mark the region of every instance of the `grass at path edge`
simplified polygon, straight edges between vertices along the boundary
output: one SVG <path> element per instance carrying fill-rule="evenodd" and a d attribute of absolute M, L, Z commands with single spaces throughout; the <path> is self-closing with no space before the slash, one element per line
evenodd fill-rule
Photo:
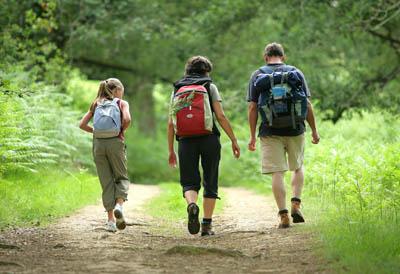
<path fill-rule="evenodd" d="M 0 228 L 3 229 L 7 227 L 28 227 L 41 225 L 45 225 L 57 218 L 65 216 L 86 205 L 98 202 L 101 196 L 101 189 L 97 177 L 86 172 L 57 170 L 58 169 L 44 169 L 36 173 L 26 173 L 10 174 L 4 177 L 0 178 Z"/>
<path fill-rule="evenodd" d="M 166 221 L 179 221 L 186 220 L 187 216 L 186 209 L 187 205 L 185 200 L 182 195 L 182 189 L 180 184 L 175 182 L 166 182 L 158 184 L 160 188 L 160 194 L 146 202 L 145 207 L 147 212 L 152 216 L 156 218 L 160 218 Z M 224 193 L 219 190 L 219 195 L 221 198 L 221 200 L 217 200 L 216 205 L 215 213 L 218 214 L 223 210 L 224 202 Z M 200 191 L 199 196 L 198 204 L 200 208 L 200 216 L 202 213 L 202 191 Z"/>
<path fill-rule="evenodd" d="M 297 227 L 304 233 L 313 233 L 322 244 L 322 248 L 317 248 L 316 255 L 324 257 L 329 262 L 331 267 L 339 273 L 398 273 L 400 269 L 400 230 L 398 224 L 393 220 L 393 216 L 379 216 L 370 212 L 357 212 L 353 210 L 351 215 L 345 210 L 339 211 L 335 204 L 326 200 L 323 203 L 319 197 L 312 197 L 307 193 L 307 185 L 304 189 L 305 194 L 303 201 L 303 212 L 307 222 L 305 226 Z M 270 182 L 265 182 L 266 186 L 259 184 L 247 183 L 239 187 L 244 187 L 256 194 L 263 195 L 272 195 L 270 187 Z M 286 189 L 290 192 L 290 174 L 286 173 L 285 179 L 286 185 Z M 290 208 L 290 194 L 287 193 L 287 204 Z"/>

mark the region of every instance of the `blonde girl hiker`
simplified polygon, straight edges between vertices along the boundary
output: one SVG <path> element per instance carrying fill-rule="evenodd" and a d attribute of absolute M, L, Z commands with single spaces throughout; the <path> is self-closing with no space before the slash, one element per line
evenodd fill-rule
<path fill-rule="evenodd" d="M 125 229 L 126 225 L 123 212 L 123 204 L 127 199 L 128 191 L 130 182 L 128 178 L 126 158 L 126 147 L 124 141 L 124 133 L 129 126 L 131 121 L 128 102 L 122 100 L 124 93 L 124 88 L 120 80 L 114 78 L 110 78 L 101 82 L 96 99 L 92 103 L 88 112 L 85 114 L 80 122 L 80 128 L 83 130 L 93 134 L 93 155 L 102 189 L 102 197 L 103 205 L 108 215 L 108 221 L 106 226 L 106 230 L 112 232 L 116 232 L 118 227 L 119 230 Z M 88 124 L 93 117 L 93 127 Z"/>

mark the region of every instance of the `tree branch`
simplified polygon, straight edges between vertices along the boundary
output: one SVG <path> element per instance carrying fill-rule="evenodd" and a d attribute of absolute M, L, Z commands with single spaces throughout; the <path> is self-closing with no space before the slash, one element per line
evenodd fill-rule
<path fill-rule="evenodd" d="M 81 63 L 89 65 L 93 65 L 99 67 L 108 68 L 117 70 L 121 71 L 130 72 L 144 77 L 145 78 L 153 79 L 155 81 L 159 81 L 170 84 L 173 82 L 172 80 L 158 75 L 142 75 L 142 73 L 135 69 L 130 67 L 119 64 L 111 64 L 100 60 L 96 60 L 85 57 L 78 57 L 80 58 L 75 58 L 71 60 L 75 63 Z"/>
<path fill-rule="evenodd" d="M 385 75 L 378 75 L 377 77 L 370 79 L 364 81 L 363 89 L 364 88 L 366 88 L 370 85 L 375 84 L 379 84 L 379 87 L 382 88 L 388 83 L 395 78 L 400 75 L 400 66 L 396 66 L 392 71 Z"/>
<path fill-rule="evenodd" d="M 372 85 L 377 84 L 380 89 L 383 89 L 385 86 L 387 84 L 398 76 L 400 75 L 400 67 L 396 66 L 392 71 L 385 75 L 379 75 L 373 78 L 365 80 L 361 86 L 361 87 L 358 92 L 354 92 L 351 97 L 347 100 L 345 104 L 341 105 L 329 119 L 334 123 L 336 123 L 342 116 L 345 111 L 353 107 L 358 107 L 356 106 L 360 104 L 357 104 L 356 100 L 362 92 Z"/>
<path fill-rule="evenodd" d="M 371 29 L 367 29 L 367 32 L 373 35 L 374 36 L 381 38 L 381 39 L 389 42 L 393 45 L 399 47 L 400 47 L 400 40 L 394 38 L 390 35 L 385 35 L 376 31 Z"/>

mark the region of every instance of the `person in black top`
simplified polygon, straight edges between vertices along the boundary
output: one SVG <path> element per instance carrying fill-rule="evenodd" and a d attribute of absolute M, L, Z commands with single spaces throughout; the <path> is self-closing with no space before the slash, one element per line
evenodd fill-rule
<path fill-rule="evenodd" d="M 180 181 L 183 191 L 183 195 L 187 202 L 188 222 L 188 229 L 191 234 L 196 234 L 200 231 L 199 214 L 199 208 L 197 204 L 198 193 L 201 187 L 201 178 L 199 168 L 199 164 L 200 158 L 203 171 L 203 188 L 204 186 L 203 201 L 204 216 L 201 226 L 201 235 L 206 236 L 215 234 L 211 228 L 212 217 L 218 195 L 218 173 L 221 147 L 219 138 L 220 134 L 213 119 L 212 132 L 206 135 L 185 137 L 177 136 L 180 174 Z M 212 64 L 206 57 L 200 56 L 195 56 L 190 58 L 187 62 L 185 70 L 185 76 L 174 84 L 174 91 L 171 98 L 180 87 L 192 85 L 204 85 L 209 95 L 210 105 L 212 111 L 216 119 L 222 128 L 231 140 L 233 153 L 235 158 L 240 158 L 240 150 L 235 136 L 228 119 L 225 115 L 222 107 L 221 100 L 217 87 L 213 84 L 209 75 L 212 69 Z M 173 120 L 171 116 L 169 117 L 168 128 L 169 165 L 176 168 L 177 158 L 174 149 L 174 142 L 175 134 Z"/>
<path fill-rule="evenodd" d="M 284 184 L 284 174 L 288 169 L 293 171 L 292 182 L 292 200 L 291 214 L 294 223 L 305 222 L 300 210 L 301 196 L 304 180 L 303 166 L 304 150 L 304 133 L 306 129 L 304 121 L 298 122 L 295 127 L 272 127 L 267 121 L 261 121 L 259 128 L 259 132 L 258 137 L 260 137 L 262 157 L 262 174 L 272 174 L 272 190 L 278 207 L 281 220 L 279 226 L 281 228 L 289 227 L 290 223 L 286 206 L 286 194 Z M 253 72 L 250 79 L 249 84 L 247 99 L 249 103 L 248 114 L 248 118 L 250 129 L 250 140 L 248 146 L 249 151 L 255 151 L 256 139 L 256 129 L 258 117 L 258 104 L 261 92 L 264 92 L 255 86 L 255 82 L 258 76 L 266 71 L 272 73 L 276 71 L 284 72 L 295 71 L 301 76 L 302 88 L 308 98 L 307 101 L 307 114 L 306 119 L 311 129 L 312 139 L 312 143 L 318 144 L 320 138 L 317 129 L 312 105 L 309 99 L 311 95 L 307 83 L 303 74 L 300 70 L 293 66 L 286 65 L 284 62 L 285 57 L 282 45 L 275 43 L 271 43 L 266 46 L 264 53 L 264 59 L 267 65 Z"/>

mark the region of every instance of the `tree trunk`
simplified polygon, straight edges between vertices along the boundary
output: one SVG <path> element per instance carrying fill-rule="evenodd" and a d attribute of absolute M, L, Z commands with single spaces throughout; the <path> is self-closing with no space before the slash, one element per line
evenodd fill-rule
<path fill-rule="evenodd" d="M 153 93 L 153 88 L 154 84 L 147 82 L 140 82 L 133 88 L 134 90 L 131 102 L 131 106 L 133 115 L 133 122 L 137 121 L 136 122 L 140 132 L 148 136 L 155 136 L 156 130 L 156 122 L 154 106 Z"/>

